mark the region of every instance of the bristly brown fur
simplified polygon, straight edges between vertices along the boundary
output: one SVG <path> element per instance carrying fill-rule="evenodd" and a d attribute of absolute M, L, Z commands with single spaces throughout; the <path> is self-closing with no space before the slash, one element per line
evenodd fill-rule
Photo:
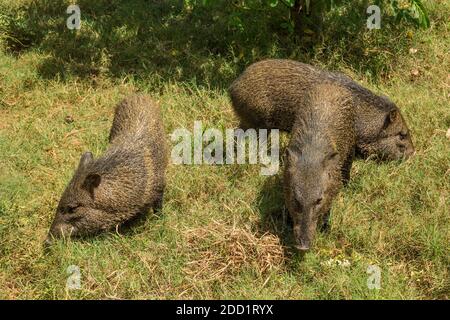
<path fill-rule="evenodd" d="M 251 64 L 230 87 L 229 92 L 235 112 L 239 116 L 244 127 L 275 129 L 291 131 L 297 114 L 301 117 L 311 107 L 308 96 L 318 86 L 326 81 L 335 85 L 335 90 L 349 93 L 352 112 L 354 113 L 357 144 L 357 153 L 363 157 L 376 156 L 382 159 L 390 160 L 408 157 L 414 152 L 409 130 L 397 106 L 386 97 L 377 95 L 353 81 L 352 79 L 341 73 L 327 71 L 305 64 L 291 60 L 277 59 L 270 59 Z M 322 96 L 329 93 L 322 92 Z"/>
<path fill-rule="evenodd" d="M 308 102 L 311 107 L 301 115 L 297 114 L 292 130 L 292 136 L 287 151 L 287 162 L 285 168 L 284 188 L 286 205 L 294 223 L 294 236 L 299 250 L 308 250 L 312 244 L 317 225 L 327 223 L 330 210 L 333 200 L 343 185 L 348 180 L 356 145 L 354 122 L 350 96 L 345 90 L 340 90 L 335 84 L 325 83 L 316 86 L 307 96 Z"/>
<path fill-rule="evenodd" d="M 49 237 L 74 236 L 85 236 L 112 229 L 130 220 L 152 208 L 156 210 L 161 207 L 165 185 L 165 169 L 167 165 L 167 149 L 165 135 L 159 105 L 146 95 L 136 94 L 126 98 L 116 107 L 115 115 L 109 137 L 110 146 L 103 156 L 95 160 L 90 152 L 85 153 L 82 157 L 72 179 L 63 194 L 58 205 L 57 212 L 49 233 Z"/>

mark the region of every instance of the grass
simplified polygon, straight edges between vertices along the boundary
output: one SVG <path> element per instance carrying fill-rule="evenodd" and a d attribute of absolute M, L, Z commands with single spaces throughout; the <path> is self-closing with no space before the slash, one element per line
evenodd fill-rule
<path fill-rule="evenodd" d="M 403 23 L 396 25 L 387 15 L 383 29 L 371 33 L 356 26 L 364 19 L 354 5 L 331 13 L 323 41 L 308 49 L 279 26 L 285 17 L 282 9 L 238 10 L 243 29 L 232 27 L 227 23 L 231 8 L 219 1 L 210 8 L 185 9 L 179 1 L 78 1 L 82 11 L 82 30 L 74 32 L 64 29 L 68 1 L 1 1 L 0 28 L 0 286 L 0 299 L 176 299 L 180 298 L 271 299 L 448 299 L 450 290 L 449 275 L 450 213 L 450 142 L 446 135 L 450 122 L 450 73 L 449 4 L 445 1 L 425 1 L 433 22 L 430 29 L 422 30 Z M 57 202 L 82 153 L 88 149 L 99 155 L 105 150 L 115 104 L 126 95 L 137 90 L 148 92 L 161 103 L 167 134 L 180 127 L 192 128 L 195 120 L 201 120 L 204 127 L 232 128 L 238 126 L 225 89 L 248 63 L 267 57 L 285 57 L 344 71 L 374 91 L 385 93 L 398 103 L 412 131 L 417 154 L 406 162 L 377 163 L 359 160 L 354 163 L 350 184 L 340 194 L 333 205 L 331 231 L 318 234 L 315 249 L 302 258 L 290 248 L 291 232 L 281 190 L 282 176 L 264 177 L 259 175 L 259 167 L 250 165 L 204 166 L 169 166 L 164 208 L 161 216 L 153 216 L 122 234 L 113 232 L 83 241 L 61 241 L 47 252 L 41 247 L 52 219 Z M 66 290 L 67 267 L 77 265 L 81 272 L 81 290 Z M 381 290 L 368 290 L 368 265 L 378 265 L 381 270 Z"/>

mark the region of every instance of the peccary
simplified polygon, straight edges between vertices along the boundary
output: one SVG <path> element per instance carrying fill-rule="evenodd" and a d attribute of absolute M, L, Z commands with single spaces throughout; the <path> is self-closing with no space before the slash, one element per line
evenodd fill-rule
<path fill-rule="evenodd" d="M 308 93 L 323 82 L 330 82 L 336 84 L 336 90 L 341 91 L 345 90 L 350 92 L 351 98 L 351 105 L 355 118 L 355 122 L 357 145 L 357 154 L 365 158 L 372 155 L 384 160 L 391 160 L 409 157 L 414 151 L 409 130 L 397 106 L 385 96 L 378 96 L 355 82 L 349 77 L 341 73 L 325 71 L 313 66 L 290 60 L 278 59 L 271 59 L 258 62 L 251 65 L 230 85 L 229 92 L 235 112 L 239 116 L 244 127 L 278 129 L 290 132 L 297 114 L 302 114 L 308 111 L 311 107 L 308 101 Z"/>
<path fill-rule="evenodd" d="M 156 211 L 161 207 L 165 185 L 165 169 L 167 165 L 167 150 L 164 130 L 159 107 L 152 99 L 145 95 L 137 94 L 125 98 L 116 108 L 114 118 L 109 138 L 110 146 L 102 157 L 94 160 L 92 153 L 88 152 L 83 154 L 73 177 L 64 192 L 59 202 L 54 220 L 51 226 L 47 240 L 47 244 L 51 243 L 52 238 L 75 236 L 86 236 L 112 229 L 145 213 L 152 208 Z"/>
<path fill-rule="evenodd" d="M 333 84 L 324 83 L 316 86 L 307 95 L 308 102 L 311 107 L 300 116 L 296 116 L 292 130 L 292 136 L 287 149 L 286 164 L 284 174 L 284 180 L 285 202 L 294 224 L 294 236 L 297 248 L 301 251 L 309 250 L 313 241 L 317 226 L 326 228 L 332 202 L 342 186 L 348 181 L 356 145 L 356 138 L 354 126 L 354 115 L 352 111 L 351 96 L 345 91 Z"/>

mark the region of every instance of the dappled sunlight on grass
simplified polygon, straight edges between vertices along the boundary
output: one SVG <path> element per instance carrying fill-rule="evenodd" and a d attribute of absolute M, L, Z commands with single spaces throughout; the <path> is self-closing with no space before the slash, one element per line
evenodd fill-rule
<path fill-rule="evenodd" d="M 284 12 L 242 12 L 245 33 L 229 27 L 227 20 L 230 8 L 216 4 L 207 15 L 203 9 L 186 10 L 179 1 L 79 1 L 83 17 L 81 30 L 73 33 L 63 28 L 67 1 L 16 1 L 23 11 L 14 11 L 7 1 L 0 0 L 0 6 L 10 18 L 17 12 L 23 12 L 6 25 L 0 21 L 0 203 L 0 298 L 118 299 L 173 298 L 360 299 L 421 298 L 448 299 L 450 224 L 450 140 L 445 136 L 450 124 L 449 103 L 450 71 L 448 4 L 426 2 L 430 9 L 432 28 L 424 30 L 405 25 L 393 25 L 387 17 L 386 28 L 372 33 L 355 28 L 358 18 L 350 7 L 343 16 L 331 12 L 329 30 L 324 30 L 324 40 L 312 48 L 304 48 L 279 26 Z M 268 57 L 291 58 L 346 72 L 359 82 L 379 93 L 383 92 L 398 104 L 410 127 L 417 151 L 415 156 L 404 162 L 378 163 L 371 161 L 355 161 L 350 182 L 333 203 L 330 232 L 318 234 L 314 250 L 301 257 L 292 248 L 292 227 L 283 202 L 282 176 L 260 177 L 258 165 L 190 166 L 169 165 L 164 206 L 161 215 L 149 217 L 126 232 L 118 231 L 79 241 L 61 241 L 46 252 L 42 245 L 61 194 L 83 152 L 90 149 L 97 157 L 105 150 L 115 104 L 126 95 L 138 90 L 147 92 L 160 102 L 167 135 L 180 126 L 192 130 L 194 121 L 202 121 L 204 128 L 235 128 L 239 123 L 232 110 L 226 89 L 248 63 Z M 80 266 L 81 290 L 66 290 L 68 265 Z M 381 290 L 367 289 L 367 268 L 371 264 L 381 268 Z"/>

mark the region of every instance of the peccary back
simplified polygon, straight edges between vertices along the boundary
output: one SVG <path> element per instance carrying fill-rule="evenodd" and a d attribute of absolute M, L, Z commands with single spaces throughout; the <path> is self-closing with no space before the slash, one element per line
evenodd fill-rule
<path fill-rule="evenodd" d="M 310 92 L 322 83 L 327 82 L 335 84 L 335 90 L 346 92 L 351 96 L 351 105 L 355 118 L 355 125 L 357 141 L 357 152 L 364 157 L 373 155 L 386 160 L 408 157 L 415 151 L 413 146 L 408 128 L 396 105 L 384 96 L 378 96 L 355 82 L 349 77 L 341 73 L 326 71 L 313 66 L 290 60 L 278 59 L 271 59 L 258 62 L 251 65 L 230 85 L 229 92 L 235 112 L 239 116 L 244 127 L 278 129 L 290 132 L 297 116 L 301 116 L 311 108 L 308 97 Z"/>

